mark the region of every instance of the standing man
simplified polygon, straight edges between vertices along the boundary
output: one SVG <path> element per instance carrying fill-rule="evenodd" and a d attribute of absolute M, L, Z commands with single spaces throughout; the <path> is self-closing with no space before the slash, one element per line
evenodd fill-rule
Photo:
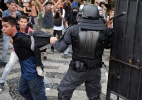
<path fill-rule="evenodd" d="M 7 2 L 9 3 L 9 8 L 2 13 L 2 18 L 7 16 L 11 16 L 15 18 L 19 18 L 17 17 L 21 15 L 21 13 L 20 12 L 16 10 L 16 2 L 12 0 Z M 10 41 L 10 37 L 5 35 L 4 33 L 3 38 L 3 44 L 2 53 L 2 57 L 0 63 L 0 67 L 3 66 L 7 65 L 6 64 L 6 59 L 9 46 Z"/>
<path fill-rule="evenodd" d="M 62 30 L 64 29 L 63 20 L 65 15 L 65 11 L 62 7 L 62 2 L 59 0 L 54 6 L 53 11 L 54 9 L 54 24 L 53 31 L 54 29 L 53 34 L 56 38 L 56 33 L 58 35 L 58 39 L 60 39 L 62 35 Z M 51 49 L 54 54 L 54 48 L 52 45 Z"/>
<path fill-rule="evenodd" d="M 53 11 L 51 7 L 52 7 L 52 2 L 48 1 L 47 3 L 46 1 L 45 8 L 41 9 L 43 10 L 43 17 L 44 15 L 43 19 L 42 26 L 41 30 L 45 32 L 49 32 L 49 33 L 53 34 Z"/>
<path fill-rule="evenodd" d="M 77 24 L 76 18 L 76 16 L 77 18 L 78 8 L 73 8 L 69 14 L 66 18 L 65 26 L 68 28 L 70 25 Z M 64 52 L 64 53 L 63 57 L 66 58 L 68 57 L 68 53 L 70 49 L 71 51 L 71 46 L 69 46 Z"/>
<path fill-rule="evenodd" d="M 0 80 L 0 93 L 3 92 L 4 85 L 6 81 L 6 79 L 11 70 L 15 65 L 18 60 L 18 58 L 13 48 L 12 49 L 8 63 L 6 65 L 2 74 L 2 76 Z M 28 31 L 29 31 L 28 28 L 29 30 L 28 20 L 27 16 L 23 15 L 22 14 L 19 18 L 18 22 L 19 26 L 18 31 L 24 33 L 28 35 L 29 34 Z M 44 83 L 46 90 L 50 90 L 50 86 L 49 82 L 45 76 L 44 77 Z"/>
<path fill-rule="evenodd" d="M 51 7 L 52 7 L 52 2 L 48 1 L 47 3 L 46 1 L 45 7 L 42 9 L 43 13 L 44 18 L 43 16 L 42 26 L 40 27 L 42 27 L 41 30 L 41 31 L 48 32 L 51 34 L 53 34 L 53 11 Z M 47 58 L 46 49 L 44 52 L 44 55 L 43 59 L 46 60 Z M 53 51 L 52 50 L 52 52 L 53 52 Z"/>
<path fill-rule="evenodd" d="M 21 66 L 21 74 L 19 86 L 19 93 L 27 100 L 47 100 L 46 96 L 45 95 L 45 89 L 43 79 L 43 77 L 38 75 L 36 68 L 40 67 L 43 68 L 43 66 L 41 60 L 41 54 L 39 48 L 34 48 L 34 51 L 31 50 L 31 42 L 30 37 L 26 35 L 27 34 L 21 32 L 17 32 L 17 23 L 14 17 L 8 16 L 9 17 L 4 17 L 2 20 L 2 24 L 4 33 L 8 36 L 12 37 L 13 41 L 13 44 L 15 52 L 17 55 L 19 59 L 19 62 Z"/>
<path fill-rule="evenodd" d="M 82 3 L 79 8 L 79 11 L 82 11 L 83 7 L 87 4 L 86 1 L 87 0 L 82 0 L 81 3 Z"/>
<path fill-rule="evenodd" d="M 58 87 L 58 92 L 59 92 L 58 96 L 59 100 L 70 100 L 70 99 L 72 96 L 74 90 L 79 86 L 84 83 L 85 83 L 86 90 L 89 100 L 100 100 L 101 86 L 100 81 L 101 77 L 101 73 L 100 69 L 102 65 L 102 57 L 103 51 L 106 45 L 107 44 L 104 44 L 110 36 L 110 30 L 107 29 L 101 20 L 99 20 L 99 14 L 98 9 L 96 6 L 92 5 L 85 5 L 82 12 L 82 18 L 78 25 L 74 25 L 68 28 L 64 36 L 61 40 L 57 41 L 57 39 L 56 37 L 52 37 L 50 42 L 52 43 L 57 51 L 62 52 L 68 47 L 68 45 L 72 44 L 73 53 L 72 55 L 72 59 L 70 63 L 69 68 L 65 76 Z"/>
<path fill-rule="evenodd" d="M 105 5 L 105 2 L 100 2 L 99 4 L 101 8 L 103 11 L 103 15 L 105 18 L 106 20 L 106 13 L 107 9 Z"/>
<path fill-rule="evenodd" d="M 36 4 L 35 6 L 36 1 L 35 0 L 31 0 L 30 4 L 31 6 L 31 12 L 30 16 L 31 16 L 29 19 L 29 23 L 30 21 L 33 25 L 33 28 L 36 30 L 38 30 L 39 26 L 38 25 L 38 20 L 39 8 Z"/>

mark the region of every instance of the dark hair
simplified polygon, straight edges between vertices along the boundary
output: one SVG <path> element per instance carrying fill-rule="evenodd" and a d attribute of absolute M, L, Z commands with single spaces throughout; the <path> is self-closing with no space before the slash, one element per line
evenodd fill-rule
<path fill-rule="evenodd" d="M 100 3 L 96 2 L 94 3 L 98 4 Z"/>
<path fill-rule="evenodd" d="M 49 4 L 51 4 L 52 6 L 52 2 L 48 1 L 47 1 L 45 5 L 46 6 Z"/>
<path fill-rule="evenodd" d="M 8 17 L 3 17 L 2 20 L 3 22 L 7 22 L 12 26 L 16 26 L 17 24 L 16 18 L 15 18 L 11 16 L 6 16 Z"/>
<path fill-rule="evenodd" d="M 85 1 L 87 0 L 81 0 L 81 2 Z"/>
<path fill-rule="evenodd" d="M 20 20 L 21 19 L 26 19 L 28 22 L 28 19 L 26 15 L 20 15 L 18 18 L 19 22 Z"/>
<path fill-rule="evenodd" d="M 14 0 L 8 0 L 6 3 L 8 4 L 15 3 L 17 2 Z"/>
<path fill-rule="evenodd" d="M 105 5 L 105 2 L 100 2 L 99 4 L 100 8 L 102 5 Z"/>
<path fill-rule="evenodd" d="M 29 27 L 33 29 L 33 27 L 32 23 L 29 22 L 27 25 L 27 27 Z"/>

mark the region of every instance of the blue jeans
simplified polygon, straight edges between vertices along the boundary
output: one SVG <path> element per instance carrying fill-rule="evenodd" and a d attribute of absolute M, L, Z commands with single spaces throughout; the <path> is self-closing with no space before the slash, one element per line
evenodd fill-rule
<path fill-rule="evenodd" d="M 69 46 L 64 52 L 64 55 L 68 55 L 69 50 Z"/>
<path fill-rule="evenodd" d="M 1 61 L 4 62 L 6 62 L 6 59 L 7 55 L 10 42 L 10 37 L 5 35 L 3 35 L 3 42 L 2 55 Z"/>
<path fill-rule="evenodd" d="M 27 80 L 21 77 L 19 85 L 19 92 L 21 96 L 22 96 L 27 100 L 47 100 L 45 93 L 45 89 L 43 79 L 43 77 L 37 76 L 35 79 L 31 80 Z"/>
<path fill-rule="evenodd" d="M 69 46 L 64 52 L 64 56 L 66 54 L 67 56 L 69 52 L 72 51 L 72 46 L 70 44 Z"/>

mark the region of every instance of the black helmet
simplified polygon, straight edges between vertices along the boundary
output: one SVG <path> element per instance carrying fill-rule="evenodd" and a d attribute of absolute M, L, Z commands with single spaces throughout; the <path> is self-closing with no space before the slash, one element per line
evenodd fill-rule
<path fill-rule="evenodd" d="M 93 5 L 89 4 L 88 4 L 84 6 L 82 10 L 82 18 L 94 19 L 98 19 L 99 17 L 99 11 L 97 7 Z"/>

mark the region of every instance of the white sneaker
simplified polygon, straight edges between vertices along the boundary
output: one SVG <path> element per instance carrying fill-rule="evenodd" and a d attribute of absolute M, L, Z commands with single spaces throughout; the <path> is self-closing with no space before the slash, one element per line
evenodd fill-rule
<path fill-rule="evenodd" d="M 46 91 L 50 91 L 51 89 L 50 88 L 46 88 Z"/>
<path fill-rule="evenodd" d="M 50 91 L 51 90 L 50 83 L 46 84 L 45 85 L 45 89 L 46 91 Z"/>

